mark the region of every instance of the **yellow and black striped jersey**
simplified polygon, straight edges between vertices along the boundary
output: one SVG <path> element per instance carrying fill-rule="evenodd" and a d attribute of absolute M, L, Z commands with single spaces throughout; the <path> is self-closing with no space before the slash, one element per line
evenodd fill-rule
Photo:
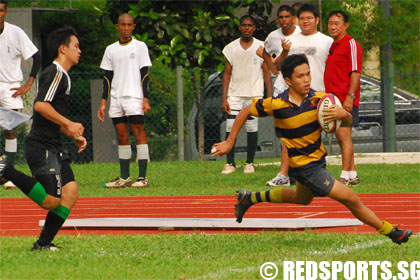
<path fill-rule="evenodd" d="M 288 90 L 273 98 L 260 99 L 254 98 L 251 107 L 251 113 L 253 116 L 260 117 L 270 116 L 274 117 L 276 134 L 287 148 L 289 157 L 289 166 L 292 168 L 308 167 L 314 164 L 325 163 L 326 150 L 321 140 L 321 128 L 318 122 L 317 115 L 317 107 L 318 101 L 327 93 L 321 92 L 315 92 L 312 88 L 300 106 L 289 101 L 289 97 Z"/>

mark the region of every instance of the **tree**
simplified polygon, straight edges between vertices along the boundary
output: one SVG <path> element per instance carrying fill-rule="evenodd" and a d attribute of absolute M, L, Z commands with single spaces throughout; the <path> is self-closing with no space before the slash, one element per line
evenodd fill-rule
<path fill-rule="evenodd" d="M 271 14 L 272 4 L 269 0 L 259 1 L 250 0 L 246 1 L 233 0 L 227 1 L 223 0 L 207 1 L 174 1 L 165 0 L 161 1 L 139 1 L 135 4 L 129 4 L 130 9 L 129 13 L 135 18 L 136 28 L 136 37 L 147 44 L 152 57 L 173 68 L 179 65 L 192 69 L 192 76 L 194 80 L 192 84 L 195 92 L 199 119 L 199 151 L 200 159 L 204 159 L 204 118 L 203 114 L 204 102 L 204 93 L 203 88 L 209 71 L 202 71 L 217 68 L 220 73 L 224 68 L 224 58 L 222 50 L 226 44 L 239 36 L 238 28 L 239 21 L 237 12 L 239 8 L 248 7 L 248 11 L 258 13 L 257 19 L 262 27 L 258 30 L 263 40 L 267 34 L 263 34 L 266 29 L 272 30 L 273 26 L 264 22 L 268 20 L 266 13 Z"/>

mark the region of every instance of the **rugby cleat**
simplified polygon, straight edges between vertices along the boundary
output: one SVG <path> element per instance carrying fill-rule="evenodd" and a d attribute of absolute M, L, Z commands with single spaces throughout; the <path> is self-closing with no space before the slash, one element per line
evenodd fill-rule
<path fill-rule="evenodd" d="M 33 244 L 33 248 L 32 246 L 31 251 L 59 251 L 59 247 L 58 247 L 52 243 L 51 243 L 47 245 L 41 246 L 38 242 L 34 242 Z"/>
<path fill-rule="evenodd" d="M 349 185 L 352 186 L 356 186 L 360 184 L 361 182 L 360 178 L 358 176 L 353 179 L 349 179 Z"/>
<path fill-rule="evenodd" d="M 283 175 L 280 173 L 278 173 L 274 178 L 266 182 L 266 186 L 289 186 L 291 185 L 290 178 L 287 176 Z"/>
<path fill-rule="evenodd" d="M 243 216 L 246 212 L 254 203 L 251 202 L 251 192 L 247 190 L 243 189 L 241 189 L 236 192 L 237 203 L 235 206 L 235 216 L 237 217 L 236 221 L 241 224 Z"/>
<path fill-rule="evenodd" d="M 131 181 L 130 177 L 129 177 L 125 179 L 118 177 L 117 178 L 113 180 L 110 182 L 103 184 L 103 187 L 106 188 L 119 188 L 130 187 L 131 185 Z"/>
<path fill-rule="evenodd" d="M 147 178 L 139 177 L 131 186 L 131 187 L 138 188 L 147 188 L 149 186 L 148 181 L 148 179 Z"/>
<path fill-rule="evenodd" d="M 389 235 L 387 235 L 393 242 L 398 244 L 401 245 L 402 243 L 406 243 L 411 235 L 412 235 L 412 231 L 407 229 L 399 229 L 398 227 L 394 227 Z"/>

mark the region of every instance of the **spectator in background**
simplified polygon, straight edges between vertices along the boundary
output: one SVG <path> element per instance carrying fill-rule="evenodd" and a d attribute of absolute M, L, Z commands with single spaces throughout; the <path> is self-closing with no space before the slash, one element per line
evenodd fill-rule
<path fill-rule="evenodd" d="M 295 54 L 305 54 L 308 59 L 312 75 L 311 88 L 317 91 L 324 91 L 324 75 L 325 65 L 329 49 L 333 41 L 331 37 L 325 35 L 318 31 L 317 27 L 319 22 L 319 14 L 316 8 L 309 4 L 302 5 L 297 14 L 301 33 L 295 34 L 286 39 L 282 39 L 282 51 L 273 64 L 270 58 L 264 57 L 265 61 L 273 71 L 278 72 L 281 63 L 288 55 Z M 282 150 L 282 157 L 280 171 L 274 178 L 265 183 L 270 186 L 287 185 L 291 184 L 288 175 L 288 169 L 289 163 L 286 149 L 283 145 Z M 281 74 L 279 74 L 275 83 L 273 96 L 276 96 L 288 88 Z"/>
<path fill-rule="evenodd" d="M 295 12 L 296 15 L 298 11 L 302 6 L 304 4 L 300 2 L 295 2 L 297 3 L 292 4 L 291 8 L 292 6 L 292 8 Z M 296 16 L 294 19 L 294 25 L 298 26 L 299 24 L 298 19 Z"/>
<path fill-rule="evenodd" d="M 257 54 L 262 57 L 267 61 L 274 58 L 279 56 L 282 51 L 282 41 L 288 38 L 293 35 L 302 32 L 299 26 L 294 25 L 294 20 L 296 17 L 296 13 L 289 5 L 283 5 L 278 8 L 277 13 L 277 22 L 281 27 L 268 35 L 264 43 L 264 47 L 260 47 L 257 51 Z M 286 149 L 282 147 L 282 157 L 280 171 L 275 177 L 267 182 L 266 185 L 273 186 L 290 186 L 290 180 L 288 176 L 288 158 Z M 282 75 L 275 69 L 273 73 L 278 77 Z M 280 90 L 276 90 L 275 93 L 280 93 Z"/>
<path fill-rule="evenodd" d="M 148 113 L 151 109 L 148 99 L 148 89 L 149 79 L 148 68 L 152 65 L 146 44 L 133 38 L 132 33 L 135 27 L 134 20 L 130 14 L 125 13 L 119 16 L 116 26 L 119 31 L 120 35 L 119 41 L 109 45 L 106 49 L 100 66 L 105 72 L 103 94 L 100 107 L 97 113 L 98 119 L 103 122 L 104 121 L 106 105 L 108 97 L 110 96 L 110 102 L 109 115 L 112 120 L 117 135 L 118 143 L 118 153 L 120 164 L 120 176 L 104 185 L 107 188 L 135 187 L 140 188 L 148 187 L 148 180 L 146 176 L 147 167 L 149 156 L 149 150 L 147 142 L 146 134 L 144 130 L 144 114 Z M 131 145 L 130 145 L 128 125 L 134 136 L 137 152 L 136 160 L 139 167 L 139 175 L 136 181 L 132 183 L 130 177 Z"/>
<path fill-rule="evenodd" d="M 329 13 L 328 28 L 329 34 L 333 37 L 334 41 L 329 51 L 324 76 L 324 80 L 326 92 L 333 93 L 339 98 L 342 103 L 345 110 L 353 114 L 353 119 L 352 125 L 342 125 L 335 133 L 340 145 L 342 157 L 342 170 L 339 181 L 347 185 L 358 185 L 360 182 L 355 166 L 354 159 L 354 150 L 351 136 L 352 126 L 358 126 L 359 119 L 358 112 L 360 97 L 360 81 L 363 51 L 359 43 L 347 34 L 348 22 L 348 15 L 340 9 Z"/>
<path fill-rule="evenodd" d="M 272 86 L 270 73 L 263 59 L 257 56 L 256 51 L 259 47 L 263 45 L 263 42 L 253 37 L 256 28 L 254 18 L 249 15 L 241 16 L 239 29 L 241 33 L 241 37 L 228 44 L 222 51 L 226 59 L 225 64 L 225 70 L 223 78 L 222 97 L 222 109 L 223 113 L 227 114 L 226 131 L 226 138 L 229 136 L 231 128 L 237 115 L 241 109 L 252 103 L 252 98 L 256 97 L 261 98 L 264 94 L 264 81 L 266 85 L 268 96 L 272 96 Z M 246 121 L 247 139 L 247 159 L 244 168 L 244 173 L 255 173 L 253 163 L 258 141 L 258 120 L 255 116 Z M 232 173 L 236 171 L 234 156 L 235 152 L 233 148 L 227 155 L 227 161 L 221 173 L 226 174 Z"/>
<path fill-rule="evenodd" d="M 31 88 L 41 65 L 41 56 L 39 51 L 26 34 L 21 28 L 15 25 L 5 22 L 5 18 L 8 14 L 7 7 L 7 1 L 0 0 L 0 105 L 5 108 L 14 110 L 18 110 L 24 108 L 23 97 Z M 12 165 L 18 148 L 17 137 L 17 128 L 10 130 L 4 130 L 5 139 L 5 151 Z M 20 85 L 23 80 L 23 74 L 21 68 L 21 61 L 22 57 L 25 61 L 32 57 L 33 61 L 32 68 L 28 79 L 24 85 Z M 3 185 L 7 189 L 16 187 L 10 180 Z"/>

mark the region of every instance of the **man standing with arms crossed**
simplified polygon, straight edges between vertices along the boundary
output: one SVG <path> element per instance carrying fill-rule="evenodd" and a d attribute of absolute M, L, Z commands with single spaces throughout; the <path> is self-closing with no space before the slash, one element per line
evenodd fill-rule
<path fill-rule="evenodd" d="M 328 29 L 330 34 L 333 38 L 334 42 L 330 48 L 325 70 L 324 75 L 324 80 L 326 92 L 333 93 L 339 98 L 343 105 L 344 109 L 352 114 L 353 118 L 352 125 L 343 125 L 337 130 L 335 134 L 340 145 L 342 157 L 342 170 L 339 181 L 347 185 L 358 185 L 360 180 L 357 174 L 354 162 L 354 150 L 351 136 L 352 126 L 358 126 L 358 110 L 360 98 L 360 80 L 363 54 L 362 47 L 353 38 L 348 35 L 346 31 L 349 25 L 348 20 L 348 15 L 340 9 L 329 13 Z"/>
<path fill-rule="evenodd" d="M 241 33 L 241 37 L 228 44 L 222 51 L 226 58 L 222 92 L 222 109 L 223 113 L 227 114 L 226 131 L 226 138 L 229 136 L 234 120 L 241 109 L 252 103 L 251 98 L 256 97 L 263 97 L 264 93 L 264 81 L 267 88 L 268 96 L 272 97 L 272 88 L 271 77 L 267 66 L 261 58 L 257 56 L 256 51 L 263 43 L 252 36 L 256 28 L 254 19 L 250 15 L 241 16 L 239 29 Z M 247 138 L 247 159 L 244 168 L 244 173 L 255 173 L 253 163 L 258 141 L 258 118 L 252 117 L 246 122 Z M 224 174 L 229 174 L 236 171 L 234 156 L 235 152 L 233 148 L 227 155 L 227 161 L 221 173 Z"/>
<path fill-rule="evenodd" d="M 0 105 L 5 108 L 15 110 L 23 109 L 23 97 L 31 88 L 41 65 L 41 56 L 38 50 L 29 38 L 21 28 L 15 25 L 9 23 L 4 20 L 7 13 L 7 1 L 0 0 L 0 90 Z M 12 165 L 17 151 L 17 128 L 10 130 L 4 130 L 5 138 L 5 151 Z M 23 74 L 21 68 L 21 59 L 26 60 L 33 57 L 33 65 L 27 82 L 22 87 L 20 83 L 23 81 Z M 4 184 L 6 189 L 16 187 L 10 180 Z"/>
<path fill-rule="evenodd" d="M 294 54 L 306 54 L 312 71 L 312 77 L 311 88 L 318 91 L 324 91 L 324 75 L 325 65 L 329 49 L 333 41 L 333 39 L 318 31 L 317 28 L 319 21 L 319 14 L 316 8 L 309 4 L 305 4 L 300 7 L 297 14 L 301 33 L 295 34 L 286 39 L 282 39 L 282 51 L 273 64 L 270 58 L 264 57 L 265 62 L 268 64 L 273 73 L 278 72 L 281 62 L 288 56 Z M 280 172 L 272 179 L 265 184 L 272 186 L 290 186 L 288 174 L 289 165 L 287 152 L 284 146 L 282 148 L 282 154 Z M 274 85 L 275 89 L 273 95 L 276 96 L 288 88 L 282 76 L 279 75 Z"/>
<path fill-rule="evenodd" d="M 148 99 L 148 87 L 149 79 L 148 68 L 152 65 L 146 44 L 133 38 L 132 33 L 135 27 L 134 21 L 132 16 L 126 13 L 119 16 L 116 26 L 120 33 L 119 41 L 110 45 L 106 49 L 100 68 L 105 70 L 103 94 L 100 107 L 97 114 L 99 120 L 103 122 L 108 95 L 111 99 L 110 102 L 109 115 L 112 120 L 117 136 L 119 145 L 118 150 L 120 165 L 120 176 L 108 183 L 103 184 L 105 188 L 119 188 L 129 186 L 141 188 L 148 187 L 148 180 L 146 176 L 147 165 L 149 157 L 149 151 L 146 136 L 144 129 L 144 114 L 151 110 Z M 137 160 L 139 167 L 139 175 L 137 180 L 132 185 L 130 177 L 131 146 L 129 140 L 128 124 L 135 138 L 137 153 Z"/>

